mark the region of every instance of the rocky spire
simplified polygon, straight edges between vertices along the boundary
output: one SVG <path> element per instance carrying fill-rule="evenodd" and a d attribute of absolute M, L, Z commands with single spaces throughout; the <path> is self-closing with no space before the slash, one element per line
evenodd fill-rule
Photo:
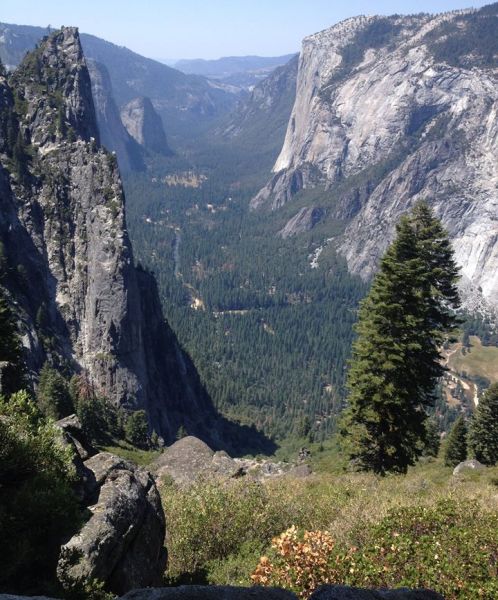
<path fill-rule="evenodd" d="M 69 132 L 76 137 L 88 141 L 92 138 L 98 143 L 99 136 L 91 90 L 90 78 L 82 50 L 77 28 L 67 27 L 55 33 L 45 37 L 38 47 L 27 55 L 13 75 L 13 83 L 25 106 L 24 124 L 29 128 L 31 141 L 37 145 L 44 145 L 55 137 L 65 138 Z"/>
<path fill-rule="evenodd" d="M 115 157 L 99 145 L 89 77 L 76 28 L 66 28 L 46 38 L 23 62 L 7 83 L 5 77 L 0 80 L 0 105 L 4 107 L 1 118 L 13 123 L 15 136 L 3 134 L 5 154 L 0 154 L 0 196 L 3 209 L 0 216 L 0 237 L 5 249 L 8 275 L 4 282 L 16 304 L 32 374 L 36 373 L 47 359 L 74 372 L 84 372 L 99 393 L 126 410 L 146 409 L 151 429 L 168 440 L 173 440 L 180 425 L 216 446 L 220 446 L 222 423 L 201 384 L 192 363 L 183 353 L 173 333 L 164 320 L 155 281 L 151 275 L 134 266 L 132 249 L 126 230 L 123 191 Z M 21 175 L 13 167 L 13 142 L 20 145 L 16 155 L 22 168 Z"/>

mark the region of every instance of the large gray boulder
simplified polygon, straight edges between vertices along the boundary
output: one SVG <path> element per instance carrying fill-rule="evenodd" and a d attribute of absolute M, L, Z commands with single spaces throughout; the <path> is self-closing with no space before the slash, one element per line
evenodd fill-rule
<path fill-rule="evenodd" d="M 476 459 L 470 459 L 460 463 L 454 468 L 453 475 L 457 476 L 468 470 L 473 470 L 475 471 L 484 470 L 486 467 Z"/>
<path fill-rule="evenodd" d="M 109 453 L 102 452 L 85 461 L 84 466 L 93 473 L 91 488 L 86 492 L 95 498 L 95 504 L 89 507 L 91 517 L 81 530 L 62 547 L 57 568 L 57 576 L 64 587 L 69 588 L 77 581 L 94 579 L 104 582 L 107 589 L 117 594 L 123 594 L 132 589 L 147 586 L 160 585 L 166 562 L 166 552 L 164 548 L 165 520 L 160 497 L 153 478 L 147 471 Z"/>
<path fill-rule="evenodd" d="M 220 586 L 181 586 L 179 587 L 135 590 L 125 595 L 121 600 L 297 600 L 297 597 L 291 592 L 281 589 L 266 587 L 254 587 L 246 588 L 242 587 Z"/>
<path fill-rule="evenodd" d="M 165 449 L 152 466 L 157 478 L 168 476 L 172 478 L 174 482 L 180 485 L 184 485 L 192 483 L 201 475 L 211 473 L 212 469 L 212 463 L 215 453 L 205 442 L 193 436 L 186 436 Z"/>
<path fill-rule="evenodd" d="M 393 590 L 388 590 L 384 589 L 374 590 L 363 589 L 344 586 L 332 585 L 320 587 L 311 597 L 310 600 L 445 600 L 442 596 L 434 591 L 422 589 L 416 590 L 411 590 L 404 588 Z"/>
<path fill-rule="evenodd" d="M 311 469 L 306 465 L 301 465 L 297 467 L 287 463 L 276 463 L 269 461 L 261 461 L 250 459 L 231 458 L 226 452 L 222 451 L 215 452 L 203 441 L 193 436 L 188 436 L 179 440 L 165 450 L 156 460 L 151 467 L 157 479 L 167 476 L 171 477 L 176 484 L 184 486 L 191 484 L 200 478 L 215 477 L 224 480 L 246 476 L 254 480 L 262 481 L 269 478 L 279 477 L 286 475 L 300 478 L 311 474 Z"/>

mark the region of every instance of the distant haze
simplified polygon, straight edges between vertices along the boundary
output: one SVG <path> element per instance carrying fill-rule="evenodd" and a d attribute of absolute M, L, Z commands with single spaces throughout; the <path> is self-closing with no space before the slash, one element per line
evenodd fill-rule
<path fill-rule="evenodd" d="M 161 0 L 116 0 L 76 2 L 61 2 L 57 0 L 7 0 L 2 3 L 1 21 L 11 23 L 44 26 L 76 25 L 84 32 L 88 32 L 149 57 L 174 57 L 174 60 L 199 58 L 212 59 L 227 56 L 279 56 L 299 51 L 302 38 L 330 26 L 343 19 L 360 14 L 381 14 L 427 12 L 440 12 L 472 6 L 481 7 L 490 2 L 457 0 L 351 0 L 346 3 L 335 0 L 239 0 L 169 0 L 165 2 Z"/>

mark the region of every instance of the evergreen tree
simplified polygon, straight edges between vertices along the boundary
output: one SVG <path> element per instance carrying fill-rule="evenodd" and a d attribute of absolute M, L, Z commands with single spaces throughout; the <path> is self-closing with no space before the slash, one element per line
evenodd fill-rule
<path fill-rule="evenodd" d="M 441 225 L 425 203 L 419 203 L 410 215 L 402 218 L 397 227 L 397 236 L 382 259 L 380 269 L 373 282 L 370 292 L 361 305 L 356 329 L 358 336 L 354 344 L 348 379 L 349 401 L 343 420 L 342 433 L 347 439 L 349 456 L 359 470 L 369 470 L 382 475 L 388 472 L 404 472 L 421 455 L 426 437 L 426 408 L 434 403 L 434 388 L 444 371 L 439 350 L 447 333 L 454 325 L 456 319 L 452 310 L 458 306 L 457 272 L 448 238 Z"/>
<path fill-rule="evenodd" d="M 46 362 L 40 373 L 39 385 L 38 387 L 37 398 L 40 408 L 45 416 L 50 417 L 56 420 L 69 415 L 74 411 L 74 409 L 68 383 L 60 373 L 54 369 Z"/>
<path fill-rule="evenodd" d="M 435 458 L 438 456 L 441 441 L 439 429 L 435 419 L 430 417 L 426 422 L 426 431 L 425 442 L 423 445 L 423 455 Z"/>
<path fill-rule="evenodd" d="M 147 416 L 144 410 L 141 410 L 131 413 L 126 422 L 125 427 L 125 431 L 126 439 L 132 444 L 140 448 L 145 448 L 149 445 L 148 426 Z"/>
<path fill-rule="evenodd" d="M 449 434 L 444 455 L 444 461 L 446 466 L 453 467 L 466 460 L 467 456 L 467 428 L 464 418 L 461 414 L 455 422 Z"/>
<path fill-rule="evenodd" d="M 469 433 L 469 445 L 473 455 L 482 463 L 488 465 L 495 465 L 498 461 L 498 384 L 495 383 L 489 387 L 480 400 L 473 416 L 470 422 Z"/>
<path fill-rule="evenodd" d="M 1 379 L 0 392 L 7 396 L 21 389 L 24 384 L 24 365 L 22 355 L 22 347 L 18 336 L 16 323 L 11 310 L 2 292 L 0 290 L 0 367 Z"/>

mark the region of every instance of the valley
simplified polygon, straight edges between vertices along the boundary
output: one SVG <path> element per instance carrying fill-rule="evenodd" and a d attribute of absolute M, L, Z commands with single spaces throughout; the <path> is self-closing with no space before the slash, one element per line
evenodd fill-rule
<path fill-rule="evenodd" d="M 353 16 L 304 37 L 300 53 L 180 61 L 172 67 L 70 26 L 59 29 L 0 23 L 0 539 L 0 600 L 38 596 L 71 600 L 249 600 L 380 600 L 493 600 L 497 597 L 498 515 L 498 270 L 498 4 L 431 14 Z"/>

